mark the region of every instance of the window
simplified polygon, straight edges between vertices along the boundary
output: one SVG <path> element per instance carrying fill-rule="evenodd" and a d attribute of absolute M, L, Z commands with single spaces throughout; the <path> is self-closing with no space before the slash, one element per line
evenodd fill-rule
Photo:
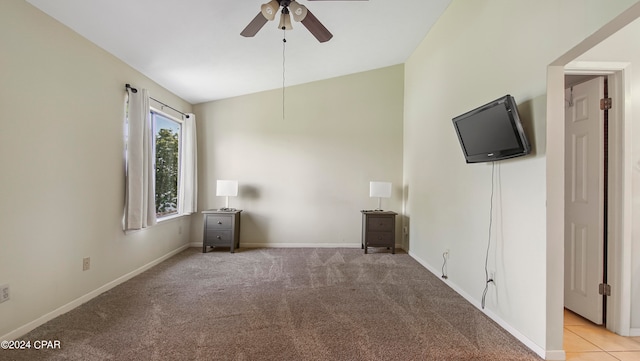
<path fill-rule="evenodd" d="M 153 149 L 154 153 L 155 183 L 155 203 L 156 215 L 157 219 L 178 214 L 178 192 L 179 186 L 178 181 L 180 173 L 180 153 L 182 137 L 182 121 L 153 109 L 152 108 L 151 113 L 152 129 L 155 141 Z"/>
<path fill-rule="evenodd" d="M 197 144 L 195 115 L 183 113 L 169 106 L 166 106 L 185 117 L 180 119 L 150 107 L 149 101 L 153 100 L 159 103 L 164 104 L 150 97 L 146 89 L 136 89 L 126 84 L 127 95 L 125 99 L 125 163 L 125 206 L 123 220 L 123 231 L 143 229 L 155 225 L 158 220 L 171 218 L 181 215 L 188 215 L 197 211 Z"/>

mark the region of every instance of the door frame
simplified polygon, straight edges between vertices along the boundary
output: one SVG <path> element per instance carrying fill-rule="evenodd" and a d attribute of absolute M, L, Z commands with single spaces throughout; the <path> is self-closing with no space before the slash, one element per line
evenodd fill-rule
<path fill-rule="evenodd" d="M 574 62 L 580 56 L 622 29 L 640 17 L 640 2 L 637 2 L 580 42 L 549 63 L 547 67 L 546 120 L 546 200 L 547 204 L 546 221 L 546 319 L 545 358 L 549 360 L 565 360 L 565 353 L 563 347 L 564 241 L 564 164 L 564 82 L 565 66 L 572 62 L 574 67 L 579 67 L 579 63 Z M 611 326 L 615 332 L 625 336 L 631 333 L 630 324 L 631 296 L 630 292 L 631 260 L 630 244 L 631 208 L 625 201 L 618 211 L 623 212 L 617 218 L 621 232 L 622 242 L 618 243 L 620 250 L 615 253 L 628 254 L 621 258 L 619 274 L 611 275 L 620 281 L 620 286 L 613 291 L 620 295 L 615 313 L 619 316 L 611 318 Z M 630 200 L 631 194 L 631 173 L 632 167 L 631 138 L 629 134 L 623 137 L 621 171 L 623 186 L 619 191 Z M 600 64 L 599 68 L 605 70 L 618 69 L 623 72 L 621 85 L 626 95 L 630 95 L 630 64 L 610 63 L 611 67 Z M 631 130 L 631 103 L 626 101 L 622 107 L 623 127 Z M 606 58 L 615 59 L 618 54 L 612 53 Z"/>
<path fill-rule="evenodd" d="M 609 112 L 609 129 L 608 154 L 609 158 L 608 217 L 605 221 L 608 225 L 607 267 L 608 277 L 607 283 L 611 285 L 612 293 L 607 301 L 606 316 L 606 328 L 623 336 L 630 336 L 631 264 L 631 172 L 632 168 L 631 155 L 631 132 L 624 129 L 631 129 L 631 104 L 625 100 L 631 89 L 630 63 L 610 62 L 575 62 L 568 63 L 564 68 L 564 74 L 569 75 L 600 75 L 608 77 L 609 85 L 609 97 L 613 99 L 613 105 Z"/>

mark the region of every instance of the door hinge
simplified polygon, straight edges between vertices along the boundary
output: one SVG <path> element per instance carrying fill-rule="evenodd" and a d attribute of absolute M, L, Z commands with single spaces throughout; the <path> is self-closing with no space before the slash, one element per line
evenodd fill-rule
<path fill-rule="evenodd" d="M 602 283 L 600 284 L 599 285 L 599 293 L 600 295 L 611 296 L 611 286 L 607 284 Z"/>
<path fill-rule="evenodd" d="M 602 98 L 600 101 L 600 109 L 603 110 L 608 110 L 612 108 L 612 98 Z"/>

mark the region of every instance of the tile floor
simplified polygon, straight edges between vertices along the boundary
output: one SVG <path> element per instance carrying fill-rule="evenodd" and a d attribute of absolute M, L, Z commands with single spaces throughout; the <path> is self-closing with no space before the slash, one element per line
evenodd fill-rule
<path fill-rule="evenodd" d="M 640 337 L 623 337 L 615 334 L 582 318 L 571 311 L 565 310 L 564 315 L 564 347 L 566 354 L 566 360 L 573 361 L 640 361 Z"/>

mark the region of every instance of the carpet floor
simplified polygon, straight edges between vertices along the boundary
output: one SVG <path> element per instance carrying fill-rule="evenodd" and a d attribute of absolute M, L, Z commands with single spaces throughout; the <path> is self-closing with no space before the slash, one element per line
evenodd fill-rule
<path fill-rule="evenodd" d="M 0 360 L 276 360 L 488 360 L 539 360 L 541 359 L 405 253 L 372 252 L 366 255 L 359 249 L 238 249 L 234 255 L 223 249 L 203 254 L 200 248 L 190 248 L 25 335 L 21 340 L 59 340 L 61 349 L 0 350 Z"/>

